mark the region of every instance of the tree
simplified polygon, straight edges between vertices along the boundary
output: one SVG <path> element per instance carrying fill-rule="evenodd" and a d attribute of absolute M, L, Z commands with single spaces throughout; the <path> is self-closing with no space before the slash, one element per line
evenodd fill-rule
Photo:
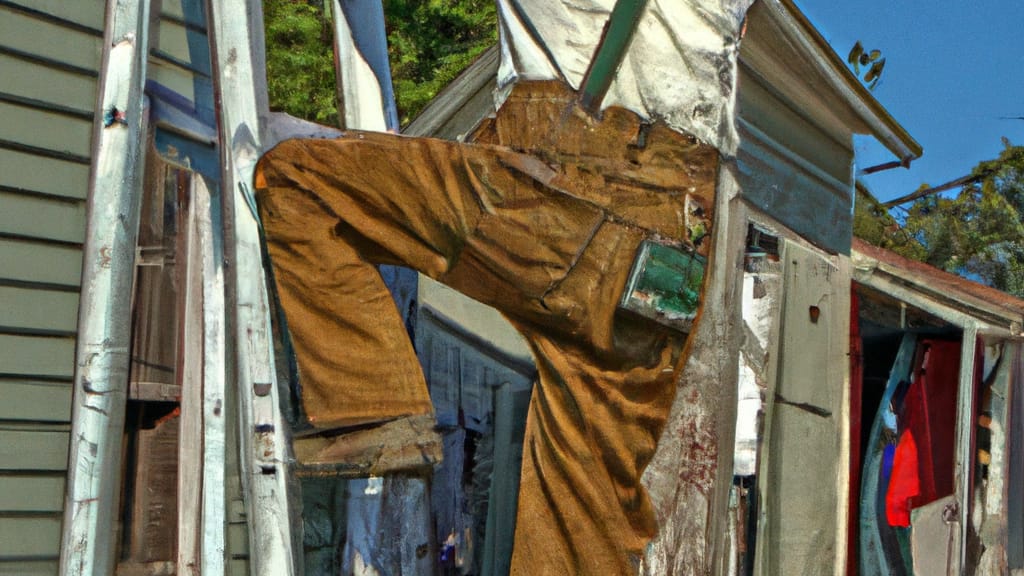
<path fill-rule="evenodd" d="M 384 7 L 388 30 L 389 54 L 400 120 L 404 127 L 432 98 L 489 47 L 497 43 L 497 15 L 494 0 L 384 0 Z"/>
<path fill-rule="evenodd" d="M 405 126 L 446 85 L 460 73 L 481 53 L 497 41 L 497 16 L 493 0 L 384 0 L 384 5 L 392 73 L 400 122 Z M 326 124 L 337 124 L 331 15 L 323 0 L 265 0 L 264 8 L 267 55 L 268 90 L 272 109 L 283 111 L 298 117 Z"/>
<path fill-rule="evenodd" d="M 948 197 L 931 194 L 918 198 L 903 212 L 898 223 L 882 208 L 872 207 L 869 200 L 855 211 L 854 233 L 865 240 L 948 271 L 982 282 L 1020 297 L 1024 295 L 1024 146 L 1014 146 L 1004 138 L 1004 149 L 997 159 L 978 163 L 956 196 Z"/>
<path fill-rule="evenodd" d="M 328 125 L 338 125 L 331 26 L 322 1 L 290 0 L 264 0 L 264 11 L 268 91 L 271 108 L 301 118 Z"/>

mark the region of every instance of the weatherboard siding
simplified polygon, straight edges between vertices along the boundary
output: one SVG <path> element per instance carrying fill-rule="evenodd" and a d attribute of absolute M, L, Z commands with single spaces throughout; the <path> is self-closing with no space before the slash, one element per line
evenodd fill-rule
<path fill-rule="evenodd" d="M 0 574 L 49 575 L 57 573 L 68 449 L 71 394 L 81 266 L 98 72 L 101 62 L 106 1 L 100 0 L 0 0 L 0 116 L 5 120 L 0 126 L 0 399 L 0 570 Z"/>
<path fill-rule="evenodd" d="M 742 196 L 748 203 L 765 212 L 827 252 L 849 254 L 852 234 L 853 162 L 852 142 L 840 142 L 823 126 L 817 124 L 763 83 L 760 78 L 741 67 L 738 86 L 737 127 L 740 139 L 736 160 Z"/>

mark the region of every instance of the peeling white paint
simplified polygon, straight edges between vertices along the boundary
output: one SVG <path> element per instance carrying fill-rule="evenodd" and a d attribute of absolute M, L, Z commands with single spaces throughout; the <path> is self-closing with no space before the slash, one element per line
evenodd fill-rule
<path fill-rule="evenodd" d="M 148 42 L 149 2 L 120 0 L 108 4 L 105 60 L 99 83 L 102 109 L 107 118 L 97 132 L 89 192 L 87 233 L 83 254 L 83 271 L 77 340 L 71 437 L 63 532 L 59 573 L 66 576 L 84 576 L 113 573 L 116 547 L 112 527 L 116 522 L 121 466 L 121 437 L 123 433 L 129 369 L 130 307 L 140 203 L 139 196 L 146 114 L 144 93 Z"/>
<path fill-rule="evenodd" d="M 666 0 L 650 0 L 645 8 L 616 78 L 601 104 L 601 109 L 619 105 L 649 119 L 661 119 L 675 129 L 691 134 L 730 155 L 735 151 L 738 139 L 733 122 L 736 69 L 740 30 L 744 15 L 754 0 L 721 0 L 717 2 L 681 2 Z M 563 79 L 574 88 L 579 88 L 601 39 L 605 24 L 615 4 L 615 0 L 498 0 L 501 23 L 502 56 L 498 74 L 498 87 L 507 87 L 517 79 Z"/>
<path fill-rule="evenodd" d="M 250 572 L 255 575 L 287 576 L 296 572 L 296 559 L 292 544 L 287 462 L 288 428 L 279 410 L 273 348 L 269 335 L 270 317 L 258 228 L 251 186 L 256 159 L 262 149 L 261 118 L 267 115 L 264 86 L 258 75 L 262 74 L 262 11 L 258 2 L 232 2 L 218 0 L 209 3 L 212 52 L 216 69 L 222 70 L 218 85 L 218 117 L 222 146 L 231 153 L 223 155 L 222 187 L 230 216 L 224 224 L 231 229 L 234 245 L 225 246 L 224 257 L 233 263 L 233 277 L 225 278 L 229 299 L 235 307 L 225 312 L 234 316 L 234 342 L 238 406 L 226 406 L 225 397 L 212 398 L 216 425 L 224 426 L 226 410 L 237 408 L 242 479 L 249 525 Z M 204 521 L 204 529 L 224 533 L 224 523 Z M 255 395 L 254 384 L 271 384 L 268 395 Z M 223 475 L 225 465 L 221 461 L 217 471 Z M 216 514 L 226 513 L 223 505 Z"/>
<path fill-rule="evenodd" d="M 370 65 L 357 50 L 352 30 L 341 6 L 340 0 L 332 0 L 335 28 L 335 44 L 338 56 L 337 61 L 337 70 L 339 86 L 343 97 L 345 126 L 363 130 L 383 132 L 387 130 L 381 86 Z"/>

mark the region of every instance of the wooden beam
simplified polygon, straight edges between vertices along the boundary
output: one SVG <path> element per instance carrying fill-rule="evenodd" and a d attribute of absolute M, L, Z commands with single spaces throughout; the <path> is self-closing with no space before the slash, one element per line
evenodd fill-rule
<path fill-rule="evenodd" d="M 333 12 L 337 94 L 339 115 L 343 128 L 397 132 L 399 125 L 390 72 L 382 2 L 378 0 L 330 0 Z"/>
<path fill-rule="evenodd" d="M 288 426 L 279 410 L 278 391 L 266 282 L 252 182 L 255 165 L 263 151 L 262 121 L 268 114 L 263 46 L 261 3 L 256 1 L 210 0 L 210 35 L 213 51 L 215 88 L 217 96 L 225 213 L 224 222 L 231 243 L 226 246 L 226 258 L 234 264 L 226 283 L 236 332 L 234 342 L 242 482 L 245 488 L 249 525 L 250 572 L 260 576 L 287 576 L 295 573 L 298 551 L 293 550 L 292 520 L 289 508 Z"/>
<path fill-rule="evenodd" d="M 967 544 L 971 522 L 971 513 L 974 495 L 971 489 L 971 473 L 974 460 L 974 446 L 972 440 L 976 424 L 976 412 L 974 408 L 975 374 L 975 360 L 978 337 L 978 326 L 971 322 L 964 327 L 962 337 L 957 406 L 955 472 L 956 492 L 959 503 L 959 533 L 958 558 L 952 562 L 958 567 L 956 573 L 961 575 L 966 574 L 967 560 Z"/>
<path fill-rule="evenodd" d="M 201 459 L 202 467 L 200 537 L 201 574 L 217 576 L 225 573 L 226 529 L 226 511 L 225 464 L 227 460 L 226 389 L 226 350 L 225 283 L 223 265 L 223 239 L 220 233 L 223 223 L 217 218 L 219 211 L 212 202 L 210 191 L 198 179 L 194 188 L 193 202 L 197 220 L 196 237 L 201 246 L 203 320 L 202 337 L 203 345 L 202 368 L 203 378 L 201 403 L 202 419 L 202 439 Z"/>
<path fill-rule="evenodd" d="M 916 191 L 907 195 L 882 203 L 882 207 L 888 209 L 931 195 L 958 187 L 967 185 L 981 180 L 984 176 L 967 175 L 938 186 Z"/>
<path fill-rule="evenodd" d="M 117 543 L 114 539 L 121 473 L 121 441 L 128 384 L 131 297 L 140 206 L 146 113 L 144 105 L 144 88 L 148 46 L 149 0 L 114 0 L 108 3 L 107 24 L 99 90 L 102 123 L 96 125 L 95 150 L 91 173 L 87 233 L 83 259 L 83 276 L 75 367 L 71 444 L 60 566 L 62 576 L 85 576 L 113 574 Z"/>

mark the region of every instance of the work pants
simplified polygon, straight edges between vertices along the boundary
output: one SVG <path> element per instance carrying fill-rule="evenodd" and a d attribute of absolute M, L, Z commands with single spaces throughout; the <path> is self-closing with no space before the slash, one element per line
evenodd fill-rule
<path fill-rule="evenodd" d="M 351 131 L 337 140 L 287 140 L 263 156 L 256 173 L 258 202 L 278 290 L 297 357 L 304 407 L 312 423 L 322 429 L 358 425 L 432 411 L 426 384 L 398 312 L 374 264 L 406 265 L 501 311 L 523 335 L 533 350 L 539 374 L 528 416 L 512 567 L 513 574 L 634 574 L 644 547 L 656 530 L 655 514 L 639 478 L 654 452 L 672 403 L 686 335 L 617 309 L 641 240 L 654 234 L 574 185 L 577 168 L 502 147 Z"/>

